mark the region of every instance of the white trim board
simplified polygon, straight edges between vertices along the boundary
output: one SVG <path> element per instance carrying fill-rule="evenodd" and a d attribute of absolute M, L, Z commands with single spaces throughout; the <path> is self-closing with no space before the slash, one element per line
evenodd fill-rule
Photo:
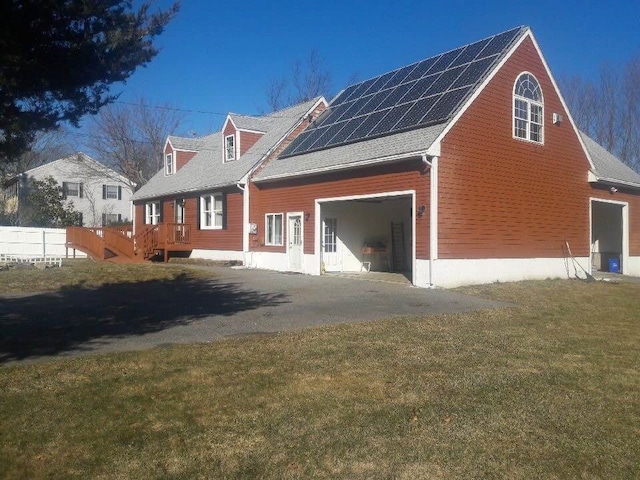
<path fill-rule="evenodd" d="M 242 251 L 225 250 L 201 249 L 193 249 L 189 257 L 189 258 L 194 259 L 202 259 L 220 261 L 244 261 L 244 256 Z"/>
<path fill-rule="evenodd" d="M 499 282 L 510 282 L 528 280 L 542 280 L 552 278 L 575 278 L 575 272 L 574 267 L 569 259 L 561 258 L 515 258 L 499 259 L 495 258 L 483 259 L 439 259 L 433 263 L 434 271 L 432 276 L 435 280 L 435 287 L 451 288 L 465 285 L 484 284 Z M 576 257 L 576 261 L 588 272 L 590 257 Z M 578 275 L 585 279 L 584 272 L 578 267 Z M 428 285 L 421 282 L 417 286 L 427 287 Z"/>
<path fill-rule="evenodd" d="M 628 274 L 628 265 L 630 257 L 629 252 L 629 202 L 612 200 L 590 197 L 589 202 L 589 236 L 588 243 L 590 251 L 589 265 L 592 265 L 593 259 L 593 253 L 591 250 L 593 235 L 593 202 L 597 202 L 615 205 L 622 207 L 621 217 L 622 223 L 622 238 L 621 267 L 622 265 L 621 273 Z"/>
<path fill-rule="evenodd" d="M 412 213 L 412 256 L 411 260 L 412 270 L 412 284 L 416 284 L 416 214 L 416 197 L 417 195 L 415 190 L 402 190 L 404 191 L 381 192 L 377 193 L 336 197 L 319 198 L 315 200 L 314 253 L 316 266 L 311 273 L 318 274 L 322 272 L 321 264 L 322 260 L 321 249 L 322 223 L 321 215 L 322 211 L 322 204 L 327 203 L 340 202 L 354 200 L 399 197 L 411 197 Z"/>

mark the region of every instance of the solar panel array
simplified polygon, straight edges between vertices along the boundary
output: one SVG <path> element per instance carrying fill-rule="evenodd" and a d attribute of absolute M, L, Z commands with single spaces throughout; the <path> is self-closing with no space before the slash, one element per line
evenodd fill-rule
<path fill-rule="evenodd" d="M 443 122 L 455 113 L 458 107 L 488 73 L 496 62 L 520 35 L 522 26 L 497 35 L 427 59 L 351 86 L 344 90 L 314 122 L 285 149 L 281 156 L 286 157 L 388 134 Z"/>

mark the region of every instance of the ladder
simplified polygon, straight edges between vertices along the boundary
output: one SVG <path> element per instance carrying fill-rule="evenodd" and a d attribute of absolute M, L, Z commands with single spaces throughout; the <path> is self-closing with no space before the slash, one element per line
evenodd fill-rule
<path fill-rule="evenodd" d="M 407 270 L 405 245 L 404 226 L 402 222 L 398 223 L 391 222 L 392 255 L 392 264 L 393 266 L 392 271 L 397 272 L 403 272 Z"/>

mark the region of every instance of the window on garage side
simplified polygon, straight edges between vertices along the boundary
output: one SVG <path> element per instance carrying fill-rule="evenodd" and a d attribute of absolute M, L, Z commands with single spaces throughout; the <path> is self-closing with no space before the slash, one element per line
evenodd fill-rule
<path fill-rule="evenodd" d="M 265 219 L 265 233 L 266 231 L 265 240 L 265 245 L 274 245 L 279 246 L 283 245 L 283 216 L 282 212 L 277 214 L 266 214 Z"/>
<path fill-rule="evenodd" d="M 523 72 L 517 79 L 514 86 L 513 109 L 513 133 L 514 137 L 538 143 L 543 143 L 543 98 L 540 86 L 536 78 L 531 73 Z"/>

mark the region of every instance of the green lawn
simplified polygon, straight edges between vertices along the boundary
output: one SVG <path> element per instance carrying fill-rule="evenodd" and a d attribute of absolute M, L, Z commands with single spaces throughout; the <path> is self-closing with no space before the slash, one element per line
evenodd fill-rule
<path fill-rule="evenodd" d="M 157 349 L 143 352 L 89 357 L 20 366 L 0 367 L 0 478 L 314 478 L 607 478 L 639 478 L 640 470 L 640 285 L 548 281 L 484 286 L 465 289 L 468 293 L 516 303 L 517 307 L 466 314 L 397 319 L 354 325 L 341 325 L 281 335 Z"/>

